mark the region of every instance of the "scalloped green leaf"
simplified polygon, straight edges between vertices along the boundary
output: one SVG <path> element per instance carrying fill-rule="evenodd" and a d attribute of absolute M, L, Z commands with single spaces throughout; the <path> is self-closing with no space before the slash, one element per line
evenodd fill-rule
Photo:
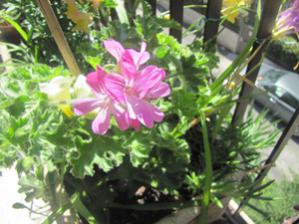
<path fill-rule="evenodd" d="M 114 139 L 102 136 L 94 137 L 92 143 L 82 145 L 78 145 L 78 150 L 79 154 L 77 158 L 71 161 L 73 175 L 77 177 L 82 178 L 87 175 L 94 175 L 94 166 L 96 165 L 105 172 L 109 171 L 116 167 L 120 166 L 122 164 L 125 153 L 121 149 L 121 145 L 119 141 Z"/>

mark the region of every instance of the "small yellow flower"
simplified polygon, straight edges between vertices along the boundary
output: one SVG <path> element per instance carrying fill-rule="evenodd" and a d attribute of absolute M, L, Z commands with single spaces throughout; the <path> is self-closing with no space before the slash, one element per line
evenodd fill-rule
<path fill-rule="evenodd" d="M 229 82 L 227 87 L 228 87 L 229 90 L 231 90 L 235 89 L 236 85 L 236 83 L 232 81 L 233 82 Z"/>
<path fill-rule="evenodd" d="M 167 14 L 162 17 L 166 20 L 170 20 L 170 14 Z"/>
<path fill-rule="evenodd" d="M 224 8 L 223 7 L 222 13 L 227 20 L 233 23 L 235 23 L 236 19 L 240 12 L 240 9 L 245 7 L 249 5 L 251 2 L 251 0 L 224 0 L 223 4 Z"/>
<path fill-rule="evenodd" d="M 70 105 L 64 104 L 62 104 L 58 106 L 67 117 L 71 118 L 73 115 L 72 107 Z"/>
<path fill-rule="evenodd" d="M 65 0 L 65 2 L 67 5 L 67 11 L 66 13 L 67 17 L 75 23 L 75 25 L 74 29 L 78 31 L 87 32 L 88 32 L 89 27 L 88 29 L 89 24 L 92 22 L 92 16 L 88 13 L 82 12 L 78 9 L 76 5 L 75 0 Z"/>

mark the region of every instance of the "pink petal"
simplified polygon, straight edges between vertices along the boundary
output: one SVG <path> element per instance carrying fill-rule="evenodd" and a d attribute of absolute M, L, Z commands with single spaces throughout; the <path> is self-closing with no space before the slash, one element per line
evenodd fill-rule
<path fill-rule="evenodd" d="M 112 39 L 109 39 L 111 40 L 104 41 L 104 46 L 107 51 L 114 57 L 115 57 L 118 62 L 121 60 L 122 55 L 125 50 L 122 45 L 118 42 Z"/>
<path fill-rule="evenodd" d="M 140 123 L 136 118 L 135 120 L 131 120 L 132 125 L 135 130 L 138 131 L 140 130 Z"/>
<path fill-rule="evenodd" d="M 131 58 L 134 63 L 134 65 L 138 68 L 142 65 L 146 63 L 150 58 L 150 54 L 147 52 L 138 52 L 132 49 L 125 50 L 127 51 Z"/>
<path fill-rule="evenodd" d="M 104 94 L 108 96 L 113 100 L 117 102 L 124 102 L 124 78 L 119 75 L 115 74 L 106 74 L 102 67 L 98 67 L 96 72 L 92 72 L 87 75 L 86 79 L 87 83 L 92 89 L 96 96 Z"/>
<path fill-rule="evenodd" d="M 146 51 L 147 44 L 144 42 L 142 42 L 141 47 L 140 53 L 141 52 L 142 53 Z"/>
<path fill-rule="evenodd" d="M 135 112 L 135 107 L 136 107 L 138 102 L 138 98 L 133 96 L 127 96 L 127 101 L 126 103 L 127 109 L 129 116 L 132 120 L 136 120 L 137 118 L 137 116 Z"/>
<path fill-rule="evenodd" d="M 128 113 L 126 111 L 122 112 L 121 112 L 115 108 L 113 111 L 113 113 L 120 129 L 121 130 L 123 131 L 129 128 L 130 126 L 131 121 L 130 120 Z"/>
<path fill-rule="evenodd" d="M 107 75 L 102 67 L 98 67 L 96 72 L 92 72 L 87 75 L 86 77 L 86 81 L 87 83 L 91 88 L 95 94 L 96 95 L 100 93 L 100 94 L 104 94 L 105 92 L 105 87 L 104 80 Z"/>
<path fill-rule="evenodd" d="M 121 61 L 120 63 L 121 73 L 123 76 L 125 80 L 126 86 L 131 87 L 132 87 L 135 80 L 138 76 L 138 73 L 134 64 L 131 63 L 126 61 Z"/>
<path fill-rule="evenodd" d="M 88 113 L 94 110 L 102 104 L 99 99 L 93 98 L 87 98 L 85 99 L 81 99 L 75 100 L 73 104 L 74 104 L 74 111 L 76 115 L 83 115 Z"/>
<path fill-rule="evenodd" d="M 139 93 L 139 97 L 142 98 L 146 95 L 148 91 L 158 84 L 159 82 L 165 78 L 165 72 L 164 70 L 159 68 L 156 66 L 148 66 L 142 70 L 139 77 L 138 78 L 135 82 L 134 86 L 134 90 L 138 93 Z"/>
<path fill-rule="evenodd" d="M 154 124 L 154 121 L 159 122 L 161 122 L 162 121 L 164 117 L 164 113 L 162 112 L 157 108 L 144 100 L 140 99 L 139 99 L 136 97 L 131 96 L 129 97 L 128 98 L 128 108 L 129 110 L 129 106 L 133 111 L 134 116 L 137 117 L 138 121 L 139 121 L 144 125 L 149 128 L 152 128 Z M 133 117 L 131 117 L 131 119 L 136 119 Z"/>
<path fill-rule="evenodd" d="M 100 108 L 100 110 L 98 114 L 92 123 L 92 129 L 95 134 L 104 135 L 106 134 L 109 128 L 110 124 L 110 111 L 108 106 L 106 107 L 104 107 Z"/>
<path fill-rule="evenodd" d="M 115 102 L 124 103 L 125 101 L 124 90 L 125 86 L 124 79 L 122 76 L 115 74 L 110 74 L 106 76 L 104 81 L 105 89 L 106 94 L 112 98 Z"/>
<path fill-rule="evenodd" d="M 168 84 L 163 82 L 159 82 L 149 90 L 148 91 L 146 97 L 146 98 L 150 99 L 154 99 L 166 97 L 166 96 L 170 95 L 170 88 Z"/>

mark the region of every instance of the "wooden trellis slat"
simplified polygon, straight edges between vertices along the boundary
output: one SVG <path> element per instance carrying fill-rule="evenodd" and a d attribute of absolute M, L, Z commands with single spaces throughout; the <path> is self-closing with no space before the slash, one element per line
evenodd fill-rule
<path fill-rule="evenodd" d="M 46 20 L 50 30 L 61 53 L 65 61 L 67 66 L 71 72 L 72 74 L 76 76 L 80 74 L 80 70 L 78 65 L 73 54 L 65 37 L 62 29 L 54 12 L 48 0 L 37 0 L 37 2 Z"/>
<path fill-rule="evenodd" d="M 251 54 L 255 54 L 255 55 L 249 64 L 247 68 L 246 73 L 251 72 L 254 68 L 254 70 L 248 78 L 251 82 L 255 82 L 259 72 L 260 68 L 259 64 L 262 60 L 263 54 L 269 42 L 275 23 L 282 1 L 280 0 L 265 0 L 259 28 L 257 35 L 257 39 L 254 44 Z M 240 100 L 237 104 L 235 112 L 233 118 L 233 123 L 235 124 L 242 121 L 243 118 L 246 111 L 247 106 L 250 101 L 250 95 L 253 89 L 249 84 L 243 83 L 241 91 L 239 97 Z M 257 53 L 257 49 L 259 49 Z"/>
<path fill-rule="evenodd" d="M 170 0 L 170 15 L 171 19 L 173 19 L 182 25 L 183 25 L 183 11 L 184 1 L 182 0 Z M 170 31 L 170 35 L 174 36 L 177 40 L 181 42 L 182 38 L 182 29 L 179 29 L 181 30 L 171 28 Z"/>
<path fill-rule="evenodd" d="M 218 32 L 220 21 L 222 4 L 223 0 L 209 0 L 207 5 L 206 16 L 206 22 L 204 32 L 204 42 L 206 43 L 208 42 L 210 46 L 213 45 L 213 47 L 216 43 L 216 40 Z"/>
<path fill-rule="evenodd" d="M 147 0 L 151 6 L 153 13 L 153 15 L 156 15 L 157 3 L 157 1 L 155 0 Z"/>

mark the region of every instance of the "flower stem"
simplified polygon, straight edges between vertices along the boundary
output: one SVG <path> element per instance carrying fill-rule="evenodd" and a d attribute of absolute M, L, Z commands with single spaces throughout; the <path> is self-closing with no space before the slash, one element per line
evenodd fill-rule
<path fill-rule="evenodd" d="M 203 139 L 204 147 L 205 167 L 205 176 L 206 174 L 203 192 L 203 203 L 201 208 L 201 212 L 198 223 L 203 224 L 207 224 L 208 222 L 208 210 L 210 202 L 211 194 L 211 188 L 213 176 L 212 159 L 211 151 L 209 141 L 207 124 L 206 123 L 206 117 L 204 113 L 205 112 L 200 112 L 200 118 L 201 122 Z"/>

